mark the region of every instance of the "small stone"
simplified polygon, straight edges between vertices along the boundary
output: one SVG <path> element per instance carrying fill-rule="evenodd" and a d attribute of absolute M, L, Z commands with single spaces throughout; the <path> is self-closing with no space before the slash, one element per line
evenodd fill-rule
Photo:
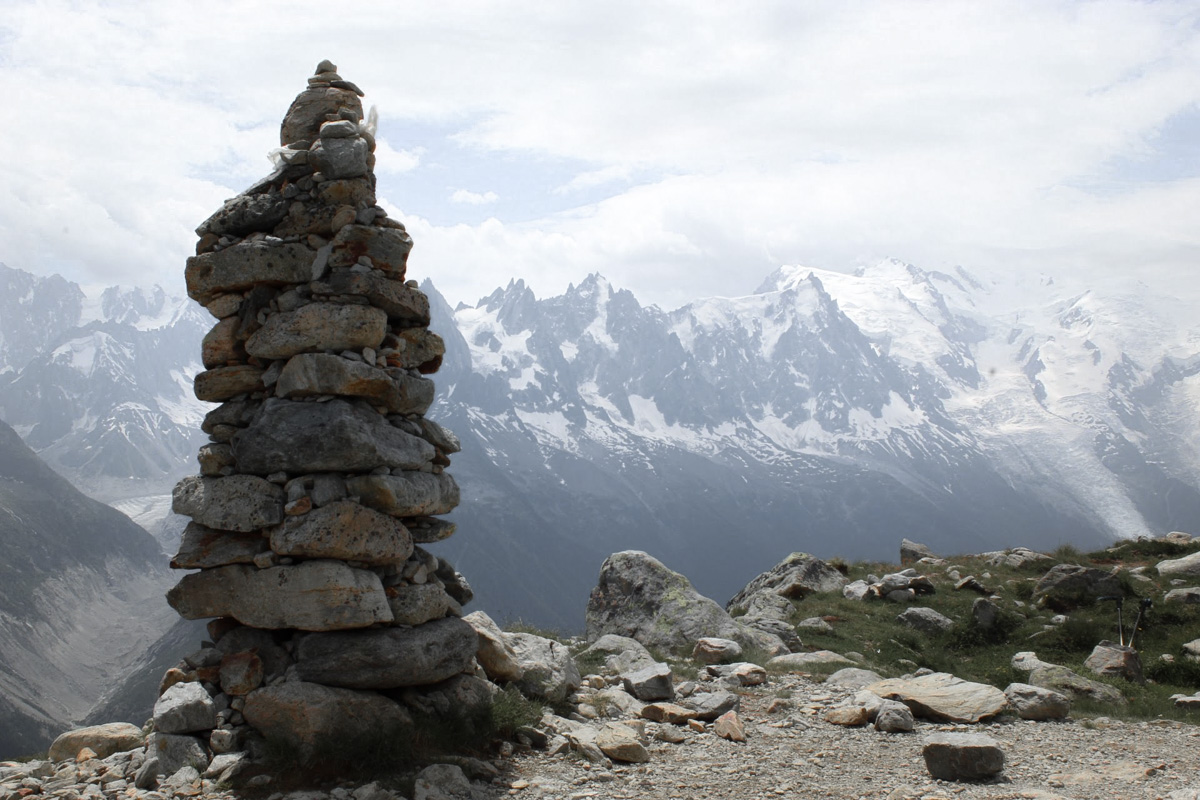
<path fill-rule="evenodd" d="M 744 727 L 736 711 L 731 710 L 717 718 L 713 725 L 713 732 L 719 737 L 736 742 L 746 742 L 746 735 Z"/>

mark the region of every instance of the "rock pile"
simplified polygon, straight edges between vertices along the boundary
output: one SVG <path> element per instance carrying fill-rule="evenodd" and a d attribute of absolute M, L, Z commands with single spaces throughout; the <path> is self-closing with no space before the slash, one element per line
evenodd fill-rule
<path fill-rule="evenodd" d="M 187 764 L 204 773 L 212 756 L 251 749 L 256 741 L 277 739 L 302 757 L 323 745 L 411 728 L 413 711 L 486 703 L 491 685 L 472 676 L 478 637 L 459 616 L 472 591 L 450 564 L 420 547 L 452 535 L 455 525 L 439 518 L 457 506 L 460 490 L 445 469 L 460 445 L 452 434 L 424 416 L 435 395 L 429 374 L 438 369 L 445 348 L 430 324 L 429 301 L 404 274 L 412 239 L 375 201 L 373 125 L 364 123 L 360 91 L 325 61 L 286 113 L 275 172 L 229 201 L 197 229 L 200 239 L 186 267 L 187 292 L 218 320 L 201 345 L 205 370 L 194 379 L 197 398 L 218 404 L 201 425 L 211 440 L 199 452 L 200 475 L 180 480 L 173 494 L 173 511 L 191 518 L 171 566 L 190 571 L 168 595 L 169 604 L 187 619 L 211 618 L 210 641 L 164 677 L 145 774 L 170 775 Z"/>

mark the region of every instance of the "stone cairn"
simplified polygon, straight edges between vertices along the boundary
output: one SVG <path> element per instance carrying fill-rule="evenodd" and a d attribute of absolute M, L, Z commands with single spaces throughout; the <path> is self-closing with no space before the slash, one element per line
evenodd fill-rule
<path fill-rule="evenodd" d="M 259 750 L 276 739 L 303 758 L 365 738 L 411 734 L 416 712 L 446 716 L 486 707 L 490 689 L 475 673 L 476 632 L 459 616 L 472 591 L 450 564 L 418 546 L 450 537 L 455 525 L 439 518 L 459 502 L 459 489 L 445 468 L 459 445 L 455 436 L 424 416 L 435 395 L 429 375 L 440 366 L 444 342 L 430 330 L 429 300 L 404 276 L 412 239 L 375 201 L 373 124 L 364 123 L 360 91 L 325 60 L 286 113 L 274 173 L 232 199 L 198 228 L 197 255 L 187 260 L 187 293 L 219 320 L 202 343 L 204 371 L 195 378 L 196 397 L 217 404 L 201 425 L 211 440 L 199 450 L 200 475 L 181 479 L 173 493 L 173 511 L 191 518 L 171 567 L 190 570 L 168 594 L 169 604 L 187 619 L 209 618 L 210 641 L 165 676 L 155 711 L 155 741 L 147 754 L 149 774 L 170 775 L 189 763 L 203 773 L 213 756 Z"/>

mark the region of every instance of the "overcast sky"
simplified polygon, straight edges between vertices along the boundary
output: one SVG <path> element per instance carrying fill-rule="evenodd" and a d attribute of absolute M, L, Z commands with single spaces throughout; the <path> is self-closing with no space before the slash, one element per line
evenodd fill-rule
<path fill-rule="evenodd" d="M 194 228 L 222 203 L 268 172 L 281 117 L 320 59 L 330 58 L 379 110 L 378 195 L 416 240 L 409 277 L 431 277 L 451 301 L 473 301 L 516 276 L 547 296 L 597 270 L 647 301 L 670 307 L 699 296 L 749 294 L 777 265 L 798 264 L 844 270 L 890 255 L 925 267 L 1081 275 L 1136 275 L 1154 286 L 1200 292 L 1200 1 L 1188 2 L 901 2 L 520 2 L 123 2 L 0 1 L 0 66 L 10 99 L 0 121 L 0 262 L 41 274 L 58 272 L 83 283 L 159 284 L 180 293 L 185 257 L 194 249 Z"/>

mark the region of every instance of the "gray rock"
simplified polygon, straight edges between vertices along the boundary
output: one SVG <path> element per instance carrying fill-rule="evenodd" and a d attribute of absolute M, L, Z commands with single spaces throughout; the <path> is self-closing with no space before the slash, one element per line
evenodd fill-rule
<path fill-rule="evenodd" d="M 685 705 L 695 712 L 695 718 L 706 721 L 712 721 L 729 711 L 737 711 L 740 707 L 740 700 L 737 695 L 727 691 L 721 690 L 712 692 L 698 693 L 686 699 Z"/>
<path fill-rule="evenodd" d="M 674 689 L 672 672 L 670 666 L 664 663 L 657 663 L 623 676 L 623 683 L 626 691 L 639 700 L 646 702 L 674 699 Z"/>
<path fill-rule="evenodd" d="M 312 142 L 319 138 L 320 127 L 330 115 L 337 117 L 340 110 L 345 109 L 355 114 L 361 120 L 363 111 L 360 98 L 352 89 L 335 87 L 331 85 L 315 85 L 300 93 L 291 104 L 281 126 L 280 143 L 285 146 L 296 142 L 305 141 Z M 336 72 L 331 69 L 318 72 Z"/>
<path fill-rule="evenodd" d="M 349 266 L 365 255 L 375 269 L 402 277 L 405 273 L 407 257 L 412 247 L 412 240 L 402 227 L 397 228 L 357 225 L 347 225 L 338 232 L 333 241 L 334 251 L 330 263 L 334 266 Z"/>
<path fill-rule="evenodd" d="M 632 638 L 613 634 L 605 634 L 580 653 L 581 659 L 598 654 L 604 654 L 605 669 L 618 675 L 624 675 L 652 665 L 657 662 L 640 642 Z"/>
<path fill-rule="evenodd" d="M 153 718 L 156 732 L 171 734 L 191 733 L 211 730 L 216 727 L 216 708 L 209 694 L 199 682 L 183 682 L 171 686 L 157 700 L 153 709 Z"/>
<path fill-rule="evenodd" d="M 307 283 L 311 276 L 311 265 L 316 252 L 303 244 L 293 243 L 288 244 L 255 241 L 238 243 L 218 251 L 206 253 L 188 258 L 185 273 L 188 296 L 205 306 L 220 294 L 246 291 L 257 286 L 278 286 Z"/>
<path fill-rule="evenodd" d="M 406 285 L 403 281 L 380 271 L 360 272 L 350 272 L 344 269 L 333 271 L 323 282 L 311 284 L 314 296 L 335 294 L 344 295 L 356 295 L 364 297 L 374 306 L 385 311 L 391 324 L 406 327 L 424 327 L 430 324 L 429 300 L 423 293 Z M 348 231 L 344 240 L 351 235 Z"/>
<path fill-rule="evenodd" d="M 647 647 L 680 654 L 690 654 L 697 640 L 706 637 L 730 638 L 747 647 L 761 647 L 765 635 L 739 625 L 713 601 L 699 594 L 685 577 L 668 569 L 656 559 L 641 551 L 623 551 L 609 556 L 602 565 L 597 586 L 592 590 L 586 613 L 586 635 L 590 641 L 609 633 L 634 638 Z"/>
<path fill-rule="evenodd" d="M 346 487 L 351 494 L 359 496 L 362 504 L 392 516 L 400 517 L 447 514 L 458 505 L 460 498 L 459 488 L 449 473 L 432 474 L 421 472 L 406 472 L 398 475 L 361 475 L 346 478 Z"/>
<path fill-rule="evenodd" d="M 888 700 L 883 700 L 874 715 L 874 726 L 876 730 L 889 733 L 910 732 L 914 730 L 915 723 L 912 711 L 904 703 Z"/>
<path fill-rule="evenodd" d="M 1180 558 L 1160 561 L 1156 566 L 1157 570 L 1161 576 L 1183 577 L 1200 575 L 1200 551 Z"/>
<path fill-rule="evenodd" d="M 1028 679 L 1030 684 L 1066 695 L 1074 700 L 1085 698 L 1107 704 L 1124 705 L 1128 702 L 1119 690 L 1111 686 L 1085 678 L 1064 666 L 1046 664 L 1033 670 Z"/>
<path fill-rule="evenodd" d="M 914 542 L 906 538 L 902 538 L 899 551 L 901 564 L 908 564 L 916 562 L 923 558 L 936 558 L 935 554 L 925 545 Z"/>
<path fill-rule="evenodd" d="M 693 659 L 702 664 L 711 664 L 730 663 L 735 661 L 742 656 L 742 648 L 738 643 L 732 640 L 715 637 L 707 637 L 697 640 L 692 653 Z"/>
<path fill-rule="evenodd" d="M 1168 603 L 1195 604 L 1200 603 L 1200 587 L 1188 587 L 1172 589 L 1165 594 L 1163 602 Z"/>
<path fill-rule="evenodd" d="M 965 681 L 947 673 L 933 673 L 910 679 L 890 679 L 866 686 L 867 690 L 883 698 L 897 700 L 904 703 L 919 716 L 934 721 L 943 722 L 974 723 L 996 716 L 1007 706 L 1007 699 L 1002 691 L 989 685 Z"/>
<path fill-rule="evenodd" d="M 315 560 L 293 565 L 258 570 L 244 565 L 226 566 L 187 575 L 167 594 L 168 603 L 184 618 L 231 617 L 248 626 L 267 629 L 296 628 L 303 630 L 324 631 L 363 627 L 393 620 L 379 576 L 371 571 L 352 568 L 340 561 Z"/>
<path fill-rule="evenodd" d="M 924 741 L 922 753 L 929 773 L 937 779 L 952 781 L 975 781 L 989 778 L 1003 772 L 1005 757 L 997 742 L 990 737 L 980 734 L 939 733 L 927 736 Z"/>
<path fill-rule="evenodd" d="M 846 583 L 846 578 L 841 572 L 817 558 L 806 553 L 795 552 L 768 571 L 757 576 L 726 604 L 726 609 L 731 611 L 739 606 L 746 607 L 752 595 L 762 592 L 770 592 L 789 599 L 799 599 L 813 593 L 834 592 L 841 590 Z"/>
<path fill-rule="evenodd" d="M 367 347 L 378 348 L 387 332 L 387 316 L 385 312 L 370 306 L 319 302 L 314 302 L 292 311 L 273 314 L 245 343 L 245 350 L 252 356 L 267 359 L 282 359 L 309 352 L 360 350 Z"/>
<path fill-rule="evenodd" d="M 134 784 L 135 788 L 146 790 L 154 788 L 157 784 L 157 775 L 163 774 L 158 757 L 153 755 L 148 755 L 135 773 Z"/>
<path fill-rule="evenodd" d="M 1012 683 L 1004 691 L 1011 707 L 1023 720 L 1046 720 L 1066 718 L 1070 711 L 1070 699 L 1065 695 L 1058 692 L 1024 683 Z"/>
<path fill-rule="evenodd" d="M 582 679 L 567 646 L 559 642 L 528 633 L 503 633 L 504 641 L 511 649 L 523 673 L 522 677 L 516 684 L 523 694 L 529 697 L 555 702 L 561 701 L 581 686 Z"/>
<path fill-rule="evenodd" d="M 1138 652 L 1131 647 L 1125 646 L 1107 640 L 1098 643 L 1083 665 L 1094 674 L 1109 677 L 1121 677 L 1131 681 L 1139 682 L 1143 681 L 1142 666 Z"/>
<path fill-rule="evenodd" d="M 365 139 L 355 136 L 347 138 L 320 138 L 309 150 L 310 163 L 325 176 L 332 179 L 344 179 L 361 177 L 368 174 L 367 158 L 368 154 L 368 146 Z"/>
<path fill-rule="evenodd" d="M 475 800 L 476 796 L 469 781 L 459 766 L 451 764 L 435 764 L 425 768 L 418 774 L 414 783 L 414 800 Z"/>
<path fill-rule="evenodd" d="M 190 517 L 198 524 L 214 529 L 228 531 L 249 532 L 280 523 L 283 517 L 284 494 L 281 488 L 261 478 L 250 475 L 234 475 L 220 478 L 185 477 L 176 484 L 172 497 L 172 510 L 177 514 Z"/>
<path fill-rule="evenodd" d="M 1035 585 L 1032 598 L 1035 603 L 1062 612 L 1093 604 L 1101 596 L 1122 595 L 1122 589 L 1116 575 L 1102 570 L 1069 564 L 1058 564 L 1042 576 Z"/>
<path fill-rule="evenodd" d="M 237 626 L 224 633 L 216 643 L 216 648 L 223 656 L 253 651 L 263 662 L 265 674 L 271 676 L 283 674 L 292 661 L 287 651 L 276 643 L 271 631 L 245 626 Z"/>
<path fill-rule="evenodd" d="M 650 760 L 649 753 L 639 739 L 635 731 L 628 726 L 620 723 L 606 723 L 597 733 L 595 741 L 596 746 L 608 757 L 615 761 L 630 763 L 644 763 Z"/>
<path fill-rule="evenodd" d="M 844 586 L 842 590 L 843 596 L 849 599 L 860 600 L 866 600 L 870 595 L 870 586 L 865 580 L 856 580 Z"/>
<path fill-rule="evenodd" d="M 385 628 L 312 634 L 300 640 L 295 652 L 297 673 L 301 680 L 332 686 L 360 689 L 386 689 L 437 683 L 469 668 L 477 649 L 477 636 L 471 625 L 456 617 L 447 617 L 412 628 Z"/>
<path fill-rule="evenodd" d="M 706 667 L 707 674 L 722 679 L 725 685 L 735 688 L 760 685 L 767 682 L 767 672 L 762 666 L 748 662 L 740 662 L 731 664 L 711 665 Z"/>
<path fill-rule="evenodd" d="M 425 413 L 433 400 L 434 392 L 433 380 L 411 376 L 403 370 L 382 368 L 339 356 L 320 353 L 305 353 L 294 356 L 286 362 L 275 384 L 275 395 L 284 398 L 300 398 L 328 395 L 361 398 L 392 413 Z"/>
<path fill-rule="evenodd" d="M 413 726 L 411 715 L 399 704 L 375 692 L 350 690 L 297 681 L 290 681 L 256 690 L 246 697 L 242 713 L 248 723 L 270 742 L 277 742 L 303 760 L 319 756 L 326 760 L 332 752 L 344 753 L 379 745 L 391 738 L 412 736 Z"/>
<path fill-rule="evenodd" d="M 347 500 L 340 500 L 317 508 L 303 515 L 288 517 L 283 524 L 269 529 L 270 547 L 276 554 L 304 558 L 326 558 L 360 562 L 376 565 L 404 563 L 413 554 L 413 543 L 406 528 L 394 518 Z"/>
<path fill-rule="evenodd" d="M 1018 547 L 1010 550 L 1000 551 L 981 554 L 981 558 L 986 558 L 986 563 L 991 566 L 1002 566 L 1012 568 L 1019 568 L 1032 563 L 1051 560 L 1050 556 L 1022 547 Z"/>
<path fill-rule="evenodd" d="M 798 622 L 796 628 L 803 629 L 824 633 L 828 633 L 833 631 L 833 626 L 820 617 L 811 617 Z"/>
<path fill-rule="evenodd" d="M 476 659 L 490 679 L 499 682 L 518 682 L 524 675 L 524 671 L 517 659 L 516 653 L 505 639 L 503 633 L 495 622 L 484 612 L 476 611 L 462 618 L 476 631 L 478 638 Z"/>
<path fill-rule="evenodd" d="M 815 666 L 831 664 L 842 664 L 853 665 L 854 662 L 842 655 L 826 650 L 787 654 L 771 658 L 767 663 L 767 669 L 803 672 Z"/>
<path fill-rule="evenodd" d="M 58 762 L 74 758 L 81 749 L 88 747 L 100 758 L 106 758 L 115 753 L 132 750 L 142 745 L 145 737 L 140 728 L 129 723 L 119 722 L 73 729 L 58 736 L 50 746 L 48 756 L 51 761 Z"/>
<path fill-rule="evenodd" d="M 931 608 L 925 607 L 913 607 L 907 609 L 896 617 L 896 621 L 908 627 L 927 633 L 939 633 L 950 629 L 955 625 L 952 620 Z"/>
<path fill-rule="evenodd" d="M 415 626 L 450 615 L 461 616 L 461 607 L 453 598 L 449 596 L 439 583 L 428 583 L 419 585 L 394 586 L 390 591 L 388 601 L 396 624 Z"/>
<path fill-rule="evenodd" d="M 194 736 L 162 733 L 155 732 L 148 739 L 147 759 L 157 761 L 158 774 L 170 776 L 176 773 L 183 767 L 190 766 L 201 772 L 207 770 L 208 758 L 203 743 Z"/>
<path fill-rule="evenodd" d="M 826 678 L 825 685 L 849 689 L 861 689 L 871 684 L 879 682 L 882 678 L 879 674 L 873 671 L 854 667 L 846 667 L 835 672 Z"/>
<path fill-rule="evenodd" d="M 240 237 L 255 232 L 269 232 L 285 218 L 290 202 L 276 191 L 259 194 L 243 194 L 226 202 L 223 207 L 212 215 L 195 230 L 199 236 L 207 233 Z"/>
<path fill-rule="evenodd" d="M 254 557 L 268 549 L 267 543 L 257 532 L 249 534 L 215 530 L 191 521 L 184 530 L 177 555 L 171 560 L 171 567 L 177 569 L 200 569 L 242 563 L 253 563 Z"/>
<path fill-rule="evenodd" d="M 983 630 L 989 630 L 995 627 L 999 619 L 1000 613 L 1000 609 L 995 603 L 984 597 L 979 597 L 974 600 L 971 611 L 973 621 L 976 626 Z"/>
<path fill-rule="evenodd" d="M 436 451 L 428 442 L 390 425 L 384 417 L 375 412 L 341 400 L 317 403 L 272 399 L 265 403 L 260 413 L 249 426 L 234 437 L 233 452 L 240 472 L 268 475 L 282 470 L 291 474 L 323 472 L 368 472 L 379 467 L 394 469 L 419 469 L 432 462 Z"/>

